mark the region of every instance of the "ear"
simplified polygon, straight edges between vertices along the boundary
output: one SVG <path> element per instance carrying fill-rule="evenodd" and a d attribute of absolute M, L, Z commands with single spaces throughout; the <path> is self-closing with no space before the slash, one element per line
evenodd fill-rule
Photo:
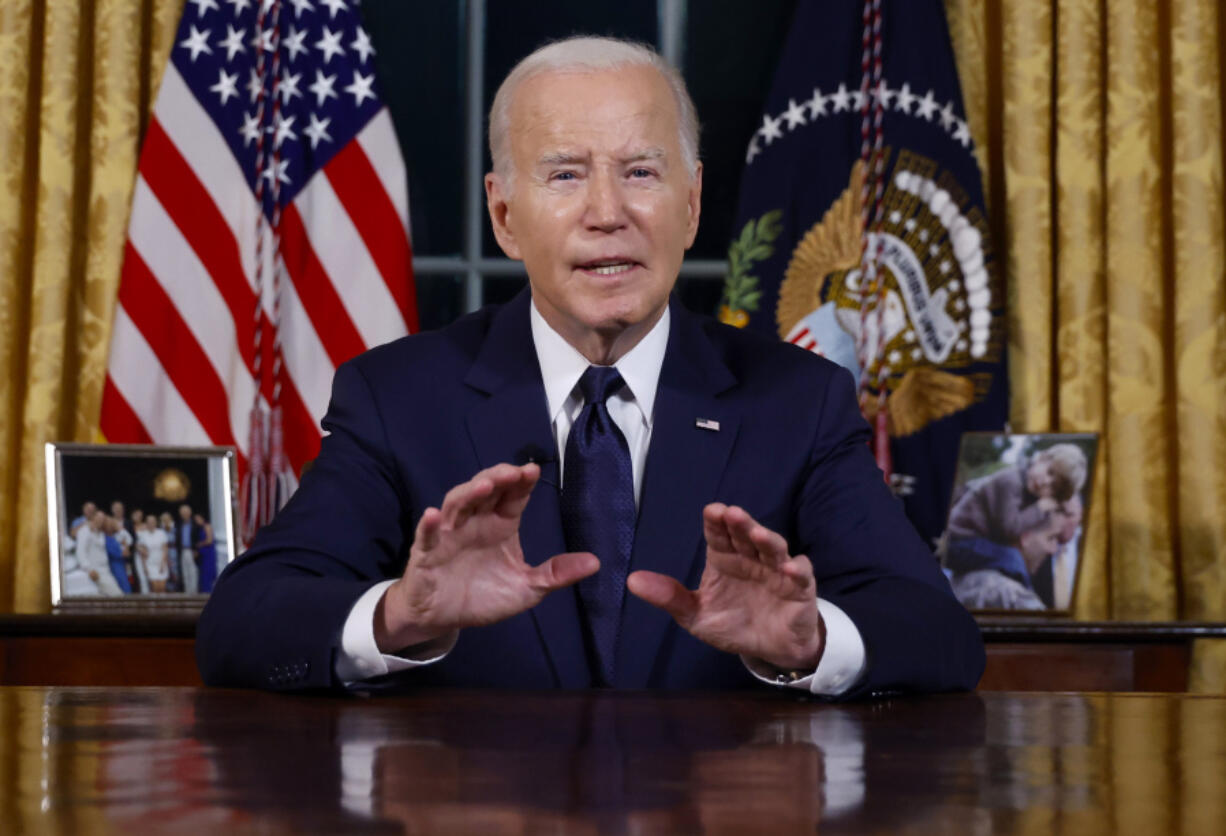
<path fill-rule="evenodd" d="M 690 184 L 688 199 L 688 220 L 686 234 L 686 250 L 691 247 L 695 239 L 698 227 L 701 207 L 702 175 L 703 171 L 702 163 L 698 162 Z"/>
<path fill-rule="evenodd" d="M 496 240 L 507 257 L 516 260 L 523 260 L 514 234 L 508 193 L 500 176 L 493 172 L 485 174 L 484 182 L 487 199 L 487 208 Z"/>

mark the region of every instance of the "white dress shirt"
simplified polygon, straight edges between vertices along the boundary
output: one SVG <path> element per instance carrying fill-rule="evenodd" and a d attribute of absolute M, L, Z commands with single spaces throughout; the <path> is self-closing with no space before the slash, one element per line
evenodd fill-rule
<path fill-rule="evenodd" d="M 607 400 L 608 411 L 626 439 L 631 458 L 636 506 L 640 498 L 643 474 L 653 426 L 655 396 L 670 331 L 670 314 L 666 311 L 657 324 L 615 365 L 626 386 Z M 862 638 L 851 619 L 837 606 L 819 598 L 816 603 L 826 628 L 825 649 L 816 671 L 809 675 L 782 681 L 768 665 L 742 657 L 750 672 L 764 682 L 805 690 L 818 695 L 836 696 L 849 690 L 859 679 L 865 667 L 866 654 Z M 532 333 L 559 457 L 559 476 L 564 472 L 563 459 L 570 428 L 584 405 L 577 384 L 590 362 L 546 323 L 533 301 L 530 312 Z M 354 604 L 343 628 L 341 650 L 336 661 L 336 674 L 345 684 L 439 661 L 453 648 L 457 633 L 441 653 L 418 659 L 382 654 L 374 639 L 374 614 L 376 605 L 393 579 L 375 585 Z"/>

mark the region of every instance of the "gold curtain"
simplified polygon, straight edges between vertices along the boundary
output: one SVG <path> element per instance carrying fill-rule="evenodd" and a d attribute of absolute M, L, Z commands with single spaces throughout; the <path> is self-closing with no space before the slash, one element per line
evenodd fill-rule
<path fill-rule="evenodd" d="M 50 440 L 94 440 L 139 144 L 160 75 L 169 54 L 183 0 L 4 0 L 0 8 L 0 475 L 0 611 L 45 611 L 49 605 L 43 447 Z"/>
<path fill-rule="evenodd" d="M 1075 613 L 1081 619 L 1162 620 L 1226 620 L 1226 220 L 1224 216 L 1222 107 L 1225 45 L 1219 0 L 1054 0 L 1024 3 L 995 0 L 946 0 L 951 33 L 989 197 L 995 236 L 1009 290 L 1011 421 L 1016 431 L 1093 431 L 1101 434 L 1099 463 Z M 1198 689 L 1226 690 L 1226 646 L 1203 642 L 1195 649 L 1191 682 Z"/>

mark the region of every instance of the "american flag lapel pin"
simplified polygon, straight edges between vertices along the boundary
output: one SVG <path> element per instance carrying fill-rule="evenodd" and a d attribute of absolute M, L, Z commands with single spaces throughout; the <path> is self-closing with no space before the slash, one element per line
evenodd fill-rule
<path fill-rule="evenodd" d="M 717 420 L 706 418 L 696 418 L 696 427 L 699 428 L 716 432 L 720 431 L 720 424 Z"/>

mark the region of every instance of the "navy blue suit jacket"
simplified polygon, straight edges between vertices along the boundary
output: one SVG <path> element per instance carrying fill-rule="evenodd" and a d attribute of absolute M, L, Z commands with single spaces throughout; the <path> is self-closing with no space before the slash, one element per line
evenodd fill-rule
<path fill-rule="evenodd" d="M 286 689 L 340 688 L 332 670 L 346 616 L 357 598 L 376 582 L 402 574 L 417 521 L 427 507 L 439 505 L 447 491 L 492 464 L 547 458 L 522 520 L 521 538 L 526 560 L 535 565 L 565 549 L 559 511 L 556 448 L 530 329 L 528 292 L 503 306 L 486 308 L 436 332 L 417 335 L 371 350 L 337 369 L 320 455 L 288 505 L 220 579 L 197 626 L 197 652 L 201 673 L 208 684 Z M 631 569 L 653 569 L 696 587 L 706 558 L 700 510 L 712 500 L 739 505 L 813 561 L 820 596 L 841 607 L 858 627 L 867 647 L 868 671 L 853 693 L 973 688 L 985 664 L 980 634 L 884 483 L 866 445 L 869 430 L 858 412 L 851 376 L 837 366 L 795 347 L 742 332 L 688 312 L 673 299 L 670 334 L 656 398 L 652 436 L 645 468 Z M 495 625 L 463 630 L 453 651 L 439 663 L 386 677 L 385 685 L 437 684 L 526 688 L 582 688 L 591 685 L 575 591 L 552 592 L 538 607 Z M 619 643 L 616 686 L 628 688 L 762 688 L 737 658 L 695 640 L 662 612 L 627 594 Z M 718 430 L 697 426 L 699 419 L 718 422 Z"/>

